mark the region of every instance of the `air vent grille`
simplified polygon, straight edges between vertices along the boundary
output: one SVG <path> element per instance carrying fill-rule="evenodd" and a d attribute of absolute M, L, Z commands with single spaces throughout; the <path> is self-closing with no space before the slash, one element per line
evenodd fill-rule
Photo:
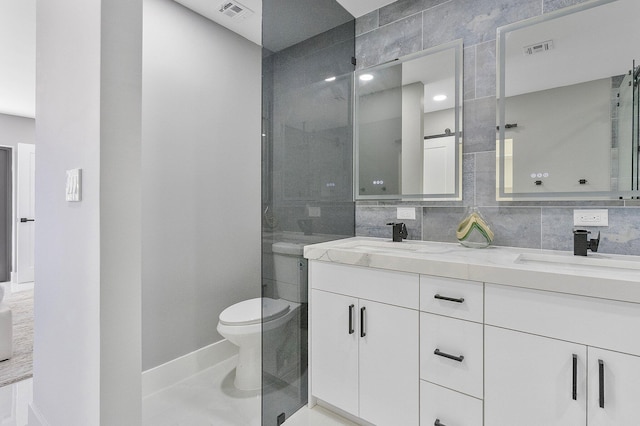
<path fill-rule="evenodd" d="M 552 40 L 542 42 L 523 47 L 524 54 L 527 56 L 546 52 L 553 49 L 554 45 Z"/>
<path fill-rule="evenodd" d="M 254 13 L 252 10 L 241 4 L 236 1 L 228 1 L 220 5 L 219 12 L 227 16 L 232 19 L 237 20 L 241 20 L 246 18 Z"/>

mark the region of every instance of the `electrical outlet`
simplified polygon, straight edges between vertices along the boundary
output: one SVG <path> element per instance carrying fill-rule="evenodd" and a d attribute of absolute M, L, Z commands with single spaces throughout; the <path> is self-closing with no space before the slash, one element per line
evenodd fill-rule
<path fill-rule="evenodd" d="M 413 207 L 398 207 L 397 210 L 397 219 L 411 220 L 415 220 L 416 216 L 415 215 L 415 208 Z"/>
<path fill-rule="evenodd" d="M 608 209 L 590 209 L 588 210 L 574 210 L 574 226 L 608 226 Z"/>

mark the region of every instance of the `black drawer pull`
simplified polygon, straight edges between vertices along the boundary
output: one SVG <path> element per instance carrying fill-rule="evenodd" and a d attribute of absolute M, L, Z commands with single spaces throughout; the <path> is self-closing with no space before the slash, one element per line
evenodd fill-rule
<path fill-rule="evenodd" d="M 572 391 L 572 398 L 573 400 L 577 400 L 577 362 L 578 358 L 576 354 L 573 354 L 573 370 Z"/>
<path fill-rule="evenodd" d="M 433 297 L 436 299 L 448 301 L 458 303 L 463 303 L 465 299 L 463 298 L 452 298 L 448 297 L 439 295 L 441 294 L 437 294 Z"/>
<path fill-rule="evenodd" d="M 366 336 L 365 323 L 365 307 L 362 307 L 360 310 L 360 329 L 361 329 L 360 333 L 360 337 L 364 337 Z"/>
<path fill-rule="evenodd" d="M 352 334 L 355 332 L 353 322 L 354 305 L 352 303 L 349 307 L 349 317 L 348 334 Z"/>
<path fill-rule="evenodd" d="M 600 408 L 604 408 L 605 404 L 605 397 L 604 392 L 605 394 L 604 383 L 604 363 L 602 360 L 598 360 L 599 366 L 599 406 Z"/>
<path fill-rule="evenodd" d="M 446 426 L 445 424 L 441 423 L 439 419 L 436 419 L 434 423 L 434 426 Z"/>
<path fill-rule="evenodd" d="M 463 355 L 457 356 L 452 355 L 442 352 L 438 349 L 435 349 L 434 354 L 439 356 L 453 360 L 458 362 L 462 362 L 464 360 L 464 356 Z"/>

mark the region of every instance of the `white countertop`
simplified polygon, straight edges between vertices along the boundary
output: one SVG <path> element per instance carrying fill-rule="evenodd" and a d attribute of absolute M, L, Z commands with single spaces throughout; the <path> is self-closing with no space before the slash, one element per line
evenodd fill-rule
<path fill-rule="evenodd" d="M 491 247 L 483 249 L 470 249 L 458 244 L 407 240 L 397 244 L 388 239 L 364 237 L 355 237 L 304 246 L 304 257 L 308 259 L 360 266 L 462 279 L 571 294 L 640 303 L 640 256 L 625 256 L 589 252 L 588 257 L 574 256 L 572 252 L 502 247 Z"/>

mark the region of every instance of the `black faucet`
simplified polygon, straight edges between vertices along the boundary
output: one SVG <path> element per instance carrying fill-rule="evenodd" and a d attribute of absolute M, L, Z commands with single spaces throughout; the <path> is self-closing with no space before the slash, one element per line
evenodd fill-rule
<path fill-rule="evenodd" d="M 579 229 L 573 231 L 574 235 L 574 255 L 581 256 L 587 256 L 587 250 L 589 249 L 593 252 L 597 252 L 599 244 L 600 238 L 600 231 L 596 239 L 588 239 L 588 235 L 590 231 Z"/>
<path fill-rule="evenodd" d="M 404 223 L 400 222 L 400 223 L 391 222 L 386 224 L 389 225 L 393 227 L 393 241 L 396 242 L 401 242 L 408 237 L 408 234 L 407 229 Z"/>

